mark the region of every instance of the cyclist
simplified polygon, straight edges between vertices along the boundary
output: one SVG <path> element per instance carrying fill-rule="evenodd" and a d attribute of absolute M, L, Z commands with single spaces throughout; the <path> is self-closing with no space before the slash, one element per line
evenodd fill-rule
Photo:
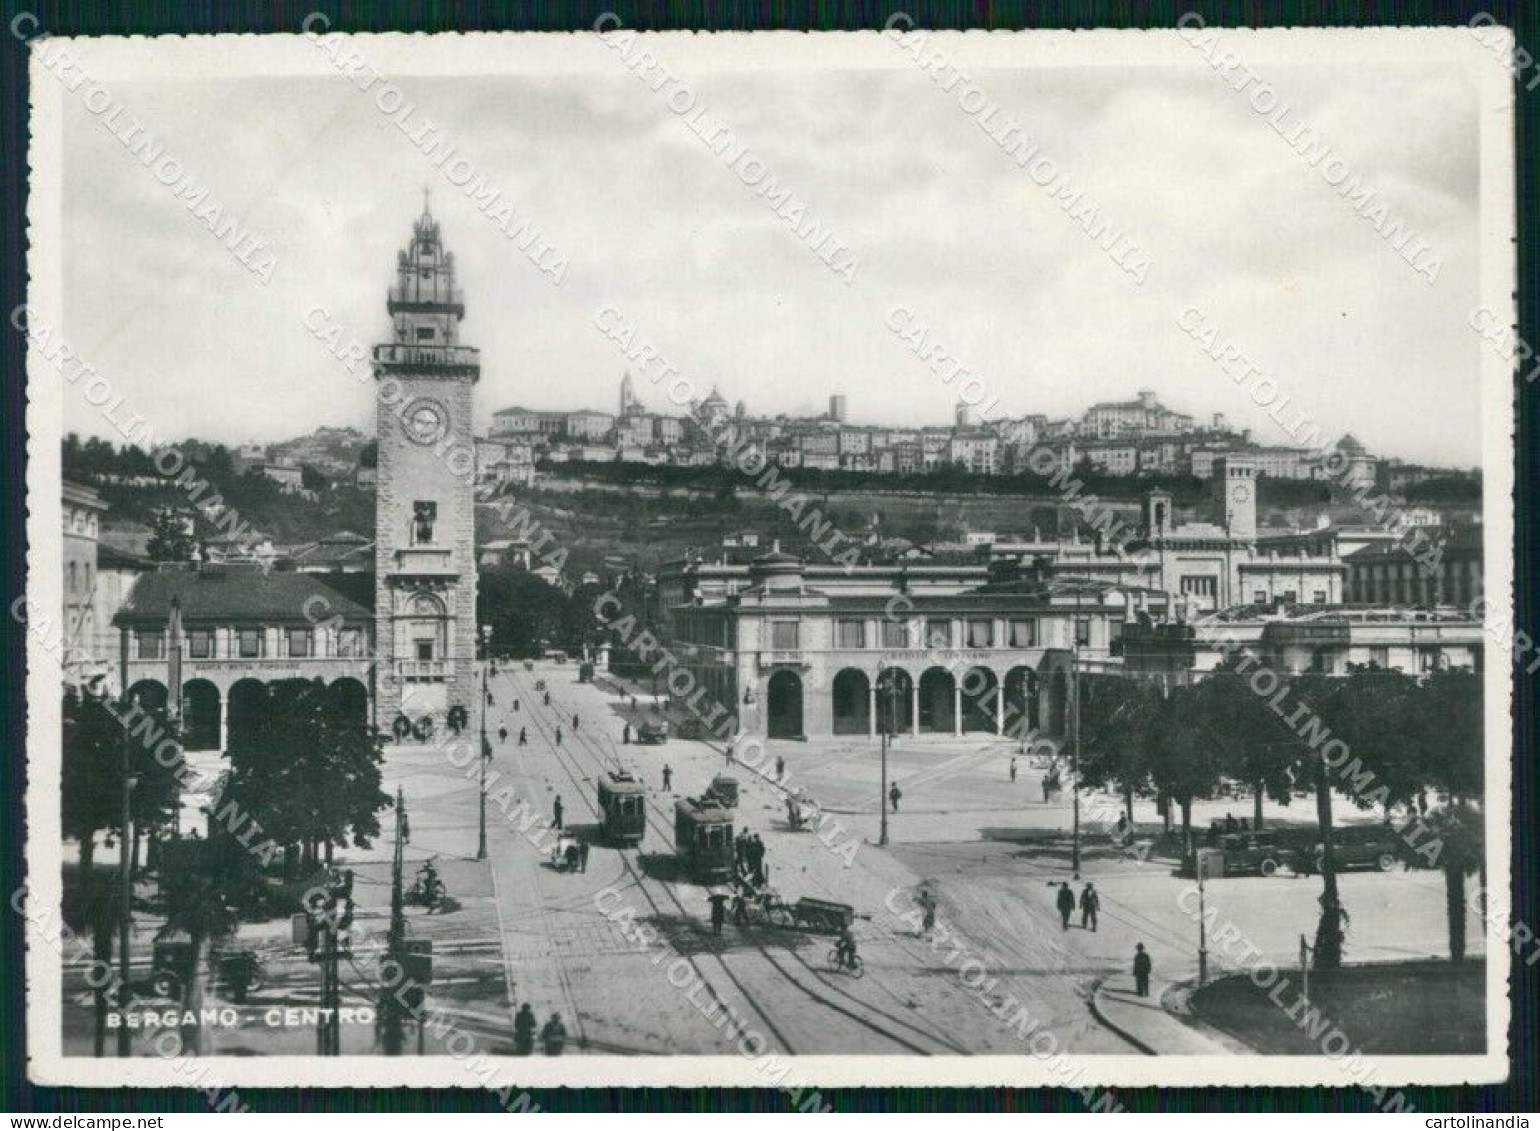
<path fill-rule="evenodd" d="M 854 967 L 857 956 L 857 945 L 850 925 L 846 924 L 842 929 L 836 947 L 837 962 L 841 966 L 848 969 Z"/>

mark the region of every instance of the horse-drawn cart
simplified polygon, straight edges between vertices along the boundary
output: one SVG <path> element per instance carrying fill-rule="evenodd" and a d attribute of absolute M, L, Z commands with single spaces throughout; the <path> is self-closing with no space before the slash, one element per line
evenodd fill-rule
<path fill-rule="evenodd" d="M 854 921 L 854 909 L 851 905 L 809 897 L 801 897 L 790 909 L 795 925 L 810 930 L 836 934 Z"/>

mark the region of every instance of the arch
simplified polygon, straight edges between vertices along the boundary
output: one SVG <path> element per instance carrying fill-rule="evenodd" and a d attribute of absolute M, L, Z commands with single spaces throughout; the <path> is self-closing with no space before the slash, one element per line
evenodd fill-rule
<path fill-rule="evenodd" d="M 909 733 L 913 725 L 913 679 L 907 671 L 901 668 L 886 668 L 879 675 L 877 682 L 877 723 L 879 730 L 892 735 Z"/>
<path fill-rule="evenodd" d="M 208 679 L 196 678 L 183 683 L 183 721 L 184 727 L 183 748 L 190 751 L 218 750 L 221 744 L 222 704 L 220 690 Z"/>
<path fill-rule="evenodd" d="M 996 733 L 996 708 L 999 698 L 999 685 L 997 677 L 991 668 L 976 666 L 964 673 L 961 683 L 962 701 L 962 730 L 966 733 Z"/>
<path fill-rule="evenodd" d="M 229 689 L 226 702 L 227 722 L 227 753 L 233 753 L 247 749 L 267 722 L 267 687 L 258 680 L 250 677 L 237 680 Z"/>
<path fill-rule="evenodd" d="M 835 674 L 832 687 L 833 734 L 865 734 L 869 733 L 870 715 L 870 682 L 865 672 L 854 668 L 846 668 Z"/>
<path fill-rule="evenodd" d="M 369 722 L 369 700 L 367 688 L 359 680 L 349 677 L 342 677 L 332 682 L 327 689 L 327 700 L 339 719 L 345 724 L 364 726 Z"/>
<path fill-rule="evenodd" d="M 1007 733 L 1016 736 L 1023 736 L 1039 729 L 1041 725 L 1038 676 L 1035 670 L 1025 665 L 1010 668 L 1006 675 L 1003 686 L 1004 700 L 1003 707 Z"/>
<path fill-rule="evenodd" d="M 954 712 L 956 684 L 951 672 L 941 667 L 931 667 L 923 673 L 919 682 L 919 728 L 922 732 L 952 734 L 955 726 L 955 716 Z"/>
<path fill-rule="evenodd" d="M 167 687 L 161 682 L 149 678 L 135 682 L 128 690 L 127 700 L 131 703 L 137 701 L 147 714 L 160 714 L 166 710 L 169 697 Z"/>
<path fill-rule="evenodd" d="M 767 689 L 767 736 L 771 738 L 803 738 L 803 685 L 800 675 L 793 671 L 782 669 L 774 672 L 769 679 Z"/>

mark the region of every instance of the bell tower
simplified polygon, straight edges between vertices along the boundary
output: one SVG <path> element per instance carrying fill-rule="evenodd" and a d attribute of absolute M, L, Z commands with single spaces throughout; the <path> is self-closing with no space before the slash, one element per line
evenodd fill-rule
<path fill-rule="evenodd" d="M 409 245 L 398 253 L 396 281 L 387 294 L 392 339 L 373 348 L 377 398 L 376 617 L 378 727 L 399 737 L 403 718 L 418 738 L 442 732 L 454 707 L 473 719 L 480 706 L 476 680 L 473 393 L 480 373 L 479 350 L 459 344 L 458 326 L 464 315 L 463 293 L 456 287 L 454 256 L 443 248 L 438 220 L 431 215 L 425 190 L 423 212 L 414 224 Z"/>
<path fill-rule="evenodd" d="M 1228 454 L 1213 459 L 1212 481 L 1217 511 L 1227 532 L 1234 541 L 1253 541 L 1256 536 L 1256 490 L 1257 468 L 1253 460 L 1247 457 Z"/>

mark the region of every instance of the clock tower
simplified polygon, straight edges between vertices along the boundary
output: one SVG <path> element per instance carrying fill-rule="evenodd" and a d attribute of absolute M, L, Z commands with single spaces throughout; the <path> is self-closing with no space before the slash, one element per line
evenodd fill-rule
<path fill-rule="evenodd" d="M 1213 459 L 1212 482 L 1216 498 L 1216 509 L 1226 531 L 1234 541 L 1250 542 L 1255 540 L 1257 531 L 1256 510 L 1257 469 L 1254 461 L 1247 457 L 1228 454 Z"/>
<path fill-rule="evenodd" d="M 463 294 L 456 288 L 454 257 L 442 247 L 439 224 L 430 213 L 425 193 L 423 214 L 415 221 L 409 246 L 399 252 L 395 285 L 387 292 L 392 339 L 373 348 L 373 366 L 377 389 L 376 629 L 378 727 L 399 736 L 403 716 L 418 737 L 442 733 L 454 707 L 462 707 L 469 721 L 480 708 L 476 675 L 476 580 L 474 550 L 474 484 L 473 393 L 480 373 L 479 350 L 459 343 L 458 326 L 464 315 Z"/>

